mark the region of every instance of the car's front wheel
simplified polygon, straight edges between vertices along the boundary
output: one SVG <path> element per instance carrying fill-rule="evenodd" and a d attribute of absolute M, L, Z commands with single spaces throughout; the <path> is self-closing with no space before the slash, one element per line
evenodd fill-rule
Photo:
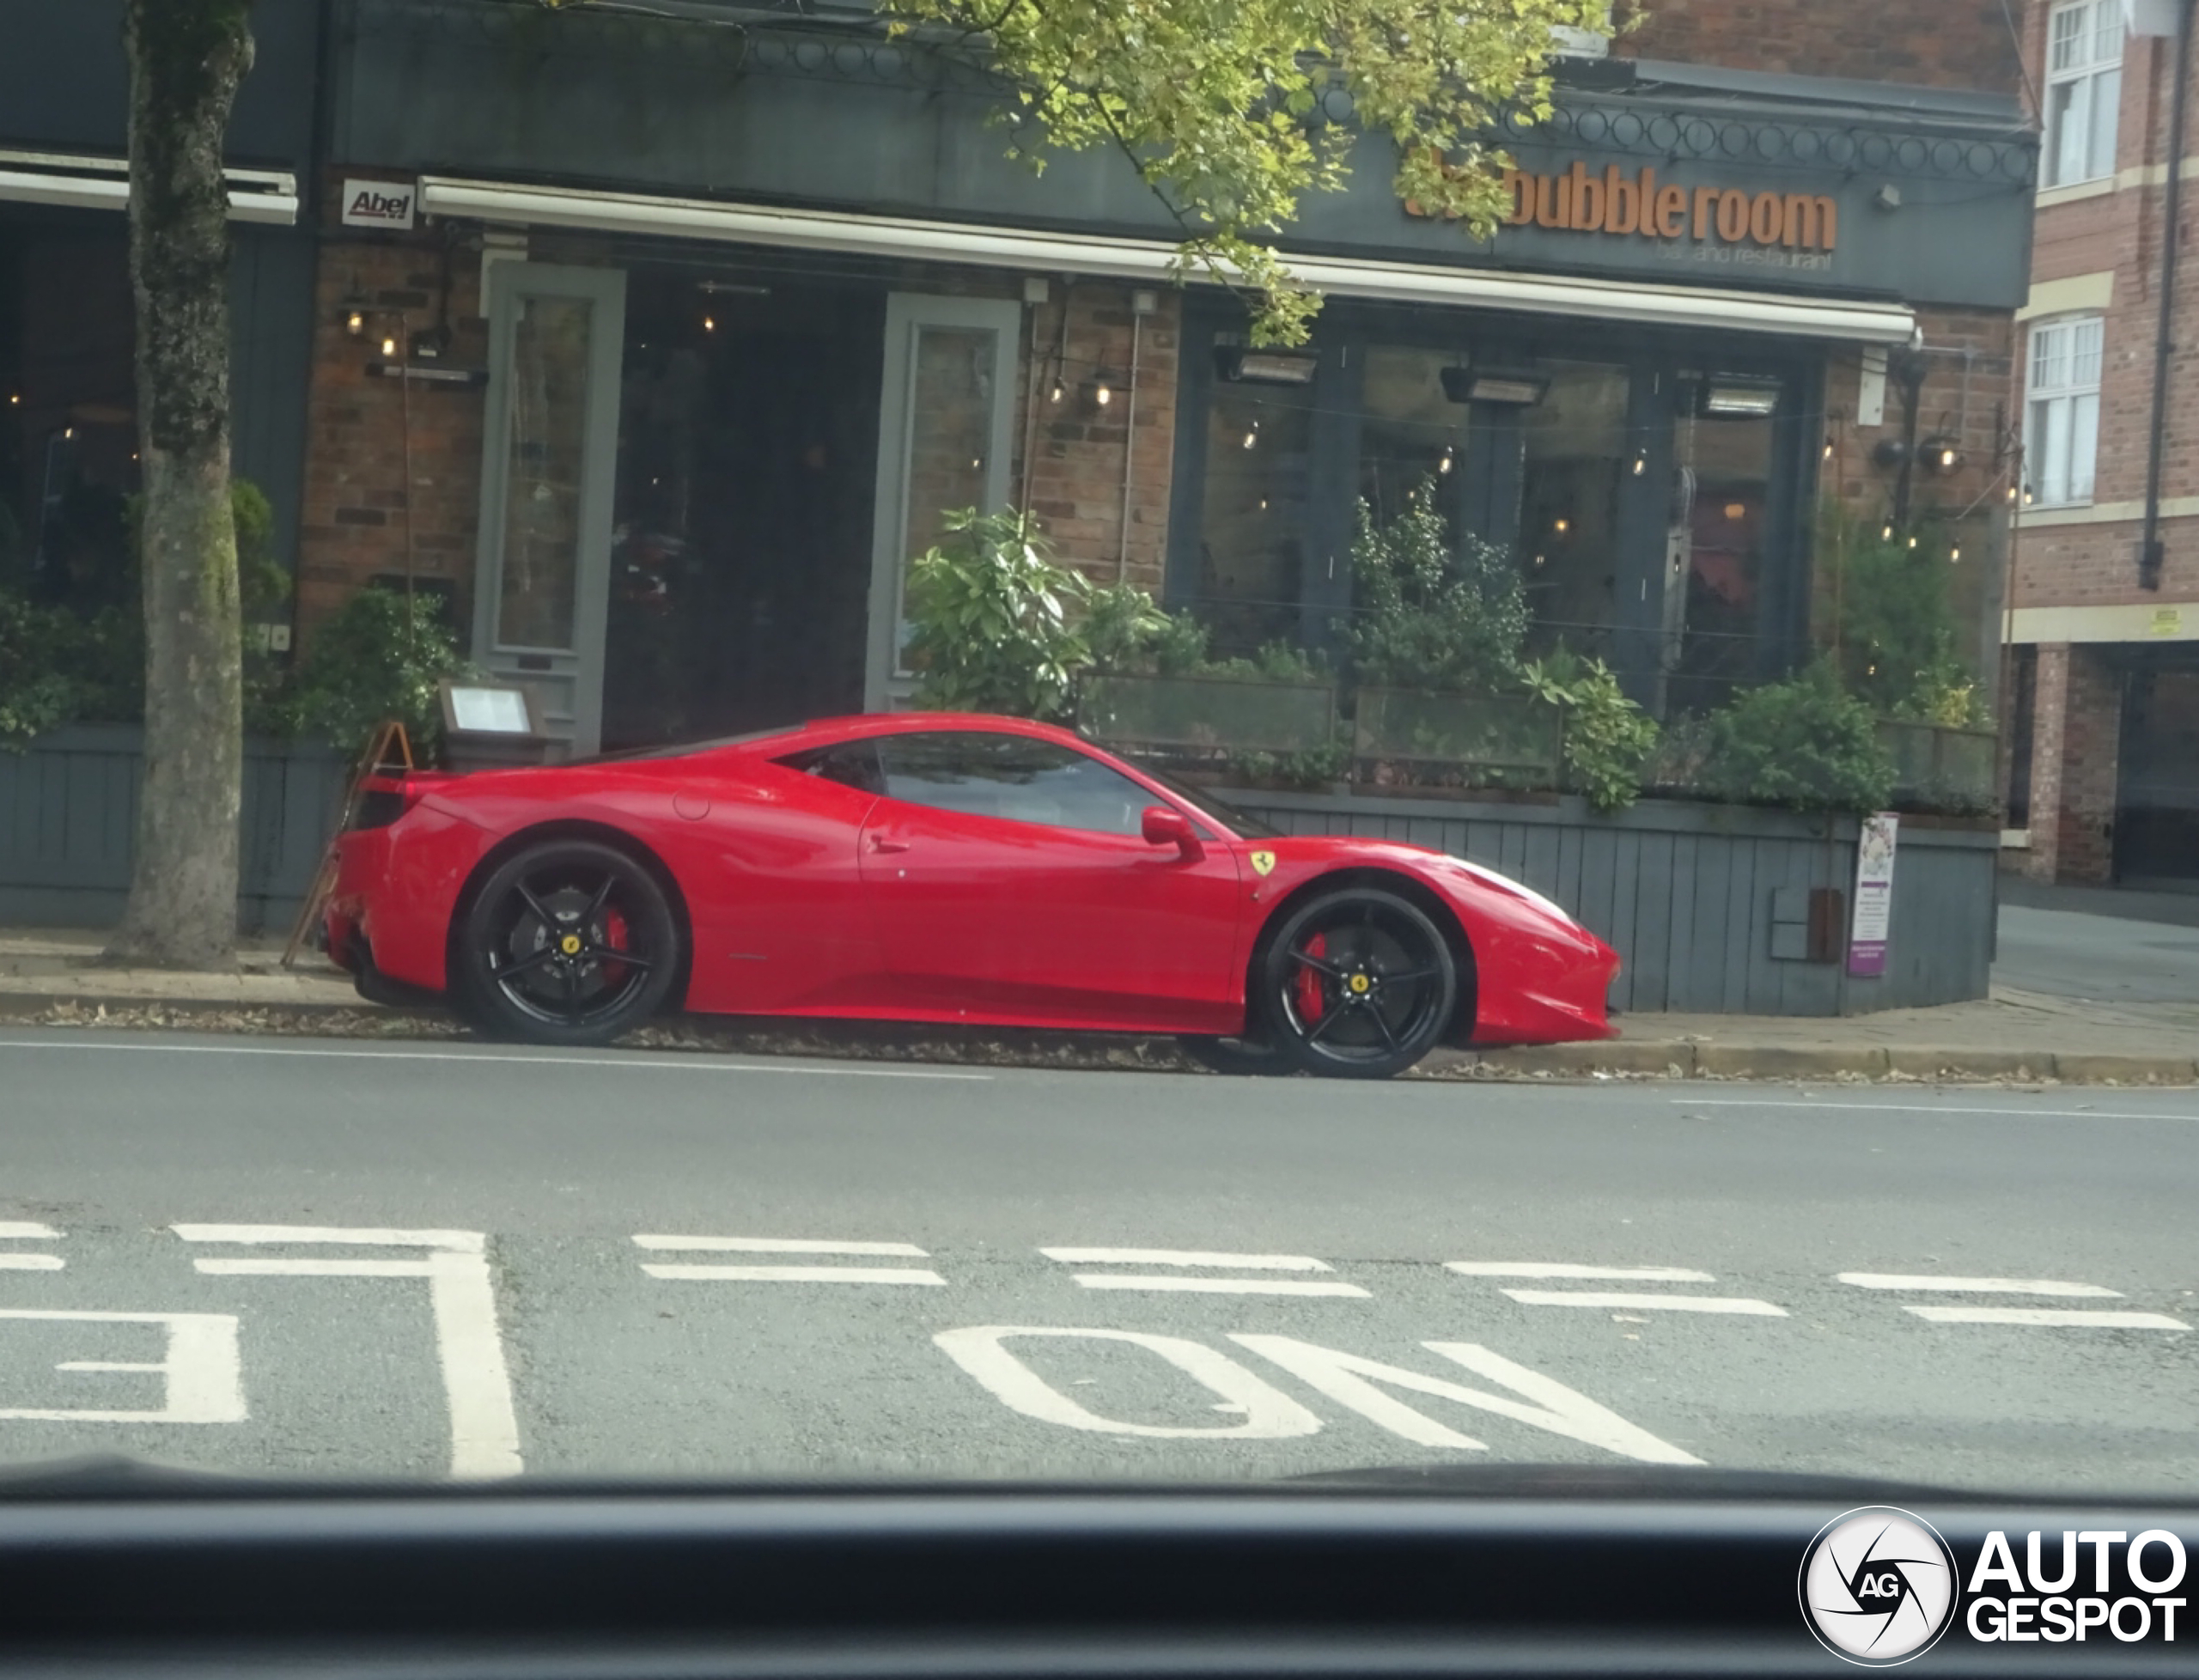
<path fill-rule="evenodd" d="M 649 1018 L 667 996 L 679 966 L 679 930 L 665 892 L 649 869 L 630 854 L 596 842 L 569 840 L 544 842 L 514 855 L 494 871 L 472 901 L 454 943 L 454 989 L 469 1018 L 490 1035 L 546 1044 L 588 1045 L 604 1044 Z"/>
<path fill-rule="evenodd" d="M 1439 1042 L 1452 1018 L 1459 995 L 1458 964 L 1442 932 L 1425 912 L 1403 896 L 1375 887 L 1346 886 L 1314 897 L 1291 912 L 1265 946 L 1261 963 L 1261 1010 L 1279 1054 L 1293 1065 L 1325 1076 L 1390 1078 L 1416 1063 Z"/>

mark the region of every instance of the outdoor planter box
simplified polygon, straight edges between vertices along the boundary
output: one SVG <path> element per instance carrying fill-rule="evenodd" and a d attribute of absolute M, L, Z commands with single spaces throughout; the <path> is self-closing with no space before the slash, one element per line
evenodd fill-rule
<path fill-rule="evenodd" d="M 1200 677 L 1111 676 L 1087 679 L 1079 694 L 1079 733 L 1111 746 L 1178 753 L 1288 754 L 1321 750 L 1337 738 L 1337 689 L 1333 682 L 1301 683 Z"/>
<path fill-rule="evenodd" d="M 1354 725 L 1354 758 L 1362 767 L 1390 766 L 1402 771 L 1406 782 L 1458 771 L 1470 783 L 1482 773 L 1493 773 L 1514 787 L 1551 788 L 1557 785 L 1562 748 L 1562 720 L 1559 709 L 1530 697 L 1478 697 L 1403 689 L 1361 688 L 1356 691 Z"/>
<path fill-rule="evenodd" d="M 1989 807 L 1996 794 L 1998 737 L 1995 731 L 1939 726 L 1926 722 L 1890 719 L 1879 721 L 1878 738 L 1897 767 L 1897 798 L 1978 809 Z"/>

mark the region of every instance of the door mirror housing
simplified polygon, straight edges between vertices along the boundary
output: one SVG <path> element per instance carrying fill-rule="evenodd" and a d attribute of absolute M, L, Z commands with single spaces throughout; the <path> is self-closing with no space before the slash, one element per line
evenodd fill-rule
<path fill-rule="evenodd" d="M 1141 830 L 1143 839 L 1154 846 L 1175 845 L 1186 858 L 1203 855 L 1203 848 L 1190 820 L 1181 813 L 1171 807 L 1155 805 L 1146 807 L 1142 815 Z"/>

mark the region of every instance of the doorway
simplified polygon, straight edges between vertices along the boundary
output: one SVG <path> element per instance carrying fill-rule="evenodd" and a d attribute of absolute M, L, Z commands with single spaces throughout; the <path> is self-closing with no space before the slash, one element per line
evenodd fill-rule
<path fill-rule="evenodd" d="M 606 751 L 708 739 L 862 709 L 886 296 L 875 288 L 815 282 L 744 284 L 637 269 L 629 277 L 603 681 L 602 746 Z"/>
<path fill-rule="evenodd" d="M 2119 807 L 2115 829 L 2116 877 L 2123 884 L 2199 891 L 2199 660 L 2188 654 L 2149 656 L 2147 649 L 2133 660 L 2125 690 L 2121 736 Z"/>

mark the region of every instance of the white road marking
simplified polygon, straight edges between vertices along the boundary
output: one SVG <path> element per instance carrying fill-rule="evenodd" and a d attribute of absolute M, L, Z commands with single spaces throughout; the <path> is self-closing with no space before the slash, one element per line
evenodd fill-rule
<path fill-rule="evenodd" d="M 683 1070 L 712 1072 L 838 1075 L 861 1077 L 990 1081 L 991 1074 L 935 1069 L 864 1068 L 811 1065 L 790 1066 L 729 1062 L 679 1052 L 608 1057 L 414 1050 L 199 1044 L 130 1044 L 0 1038 L 0 1051 L 20 1049 L 348 1059 L 366 1059 Z"/>
<path fill-rule="evenodd" d="M 171 1227 L 186 1241 L 413 1246 L 429 1251 L 418 1259 L 199 1258 L 193 1263 L 202 1274 L 424 1278 L 426 1281 L 450 1421 L 452 1476 L 459 1478 L 515 1475 L 523 1469 L 511 1383 L 501 1340 L 484 1233 L 311 1227 L 180 1225 Z"/>
<path fill-rule="evenodd" d="M 1638 1460 L 1651 1463 L 1698 1464 L 1703 1461 L 1633 1425 L 1587 1397 L 1477 1344 L 1427 1342 L 1422 1346 L 1513 1391 L 1513 1398 L 1284 1336 L 1234 1333 L 1230 1340 L 1282 1366 L 1319 1391 L 1345 1404 L 1392 1433 L 1419 1445 L 1485 1452 L 1486 1445 L 1441 1425 L 1383 1392 L 1379 1384 L 1444 1398 Z"/>
<path fill-rule="evenodd" d="M 49 1225 L 34 1221 L 0 1220 L 0 1239 L 58 1239 L 64 1233 Z"/>
<path fill-rule="evenodd" d="M 1561 1263 L 1444 1262 L 1446 1269 L 1466 1276 L 1708 1283 L 1716 1281 L 1712 1274 L 1683 1268 L 1654 1266 L 1615 1267 Z"/>
<path fill-rule="evenodd" d="M 246 1421 L 247 1415 L 242 1386 L 238 1318 L 232 1315 L 204 1313 L 143 1313 L 64 1310 L 0 1309 L 0 1319 L 156 1324 L 167 1329 L 166 1354 L 159 1362 L 70 1360 L 54 1367 L 65 1372 L 160 1373 L 165 1378 L 164 1405 L 159 1409 L 127 1409 L 0 1408 L 0 1420 L 141 1423 L 234 1423 Z"/>
<path fill-rule="evenodd" d="M 1587 1291 L 1550 1291 L 1506 1289 L 1501 1292 L 1522 1305 L 1672 1312 L 1771 1317 L 1789 1316 L 1785 1309 L 1762 1300 Z"/>
<path fill-rule="evenodd" d="M 1898 1275 L 1845 1272 L 1837 1275 L 1837 1281 L 1859 1287 L 1882 1290 L 2027 1294 L 2054 1297 L 2121 1299 L 2122 1293 L 2097 1285 L 2054 1280 Z"/>
<path fill-rule="evenodd" d="M 2199 1120 L 2199 1114 L 2022 1108 L 1992 1108 L 1963 1105 L 1838 1103 L 1771 1099 L 1668 1099 L 1673 1105 L 1700 1107 L 1723 1106 L 1811 1110 L 1815 1111 L 1895 1112 L 1926 1113 L 1946 1116 L 1979 1115 L 2090 1119 Z"/>
<path fill-rule="evenodd" d="M 640 1234 L 630 1239 L 636 1245 L 647 1249 L 681 1251 L 720 1251 L 881 1257 L 929 1257 L 927 1251 L 911 1244 L 886 1241 L 843 1241 L 711 1236 L 685 1237 L 657 1234 Z"/>
<path fill-rule="evenodd" d="M 1039 1251 L 1048 1258 L 1068 1264 L 1122 1264 L 1221 1268 L 1252 1270 L 1327 1271 L 1332 1269 L 1326 1263 L 1310 1256 L 1255 1254 L 1140 1248 L 1079 1247 L 1043 1247 Z"/>
<path fill-rule="evenodd" d="M 1315 1296 L 1368 1298 L 1368 1292 L 1359 1286 L 1339 1281 L 1307 1281 L 1266 1278 L 1230 1278 L 1162 1275 L 1148 1275 L 1111 1274 L 1074 1274 L 1074 1281 L 1083 1288 L 1099 1290 L 1174 1292 L 1282 1296 Z"/>
<path fill-rule="evenodd" d="M 480 1232 L 430 1229 L 414 1230 L 378 1227 L 341 1227 L 245 1224 L 176 1224 L 170 1228 L 185 1241 L 244 1245 L 282 1244 L 298 1245 L 312 1244 L 428 1248 L 478 1255 L 485 1252 L 485 1234 Z"/>
<path fill-rule="evenodd" d="M 1313 1413 L 1225 1354 L 1196 1342 L 1167 1336 L 1118 1330 L 992 1325 L 947 1330 L 932 1339 L 958 1365 L 1010 1409 L 1037 1420 L 1087 1432 L 1160 1439 L 1285 1439 L 1315 1434 L 1323 1426 Z M 1143 1348 L 1193 1378 L 1241 1421 L 1223 1427 L 1173 1427 L 1131 1422 L 1098 1415 L 1053 1387 L 1006 1348 L 1007 1340 L 1021 1336 L 1123 1343 Z"/>
<path fill-rule="evenodd" d="M 64 1263 L 61 1257 L 33 1253 L 0 1252 L 0 1270 L 35 1270 L 48 1271 L 64 1269 Z"/>
<path fill-rule="evenodd" d="M 641 1269 L 649 1276 L 663 1280 L 769 1282 L 822 1282 L 945 1287 L 947 1280 L 935 1271 L 920 1269 L 646 1263 Z"/>
<path fill-rule="evenodd" d="M 1904 1310 L 1932 1323 L 2038 1326 L 2045 1327 L 2139 1329 L 2185 1331 L 2191 1326 L 2168 1315 L 2132 1311 L 1924 1306 L 1911 1305 Z"/>

